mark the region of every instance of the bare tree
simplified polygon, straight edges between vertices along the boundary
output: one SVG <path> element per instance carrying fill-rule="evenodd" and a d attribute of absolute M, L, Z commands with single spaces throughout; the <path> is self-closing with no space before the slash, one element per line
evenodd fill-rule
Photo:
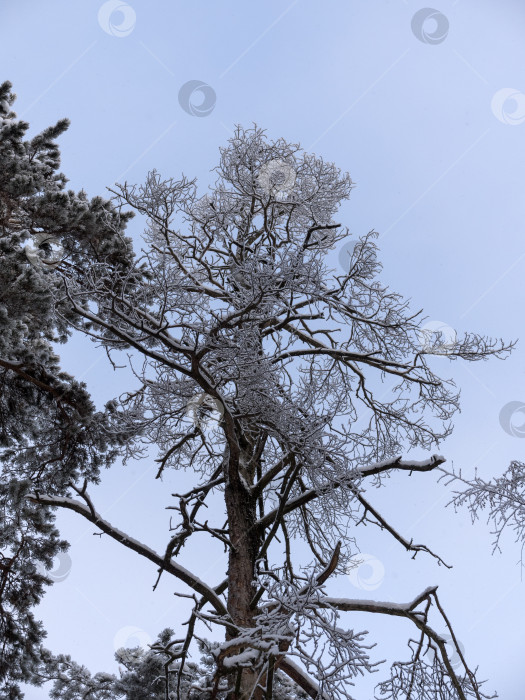
<path fill-rule="evenodd" d="M 476 472 L 473 478 L 466 478 L 461 471 L 451 471 L 441 468 L 442 476 L 448 484 L 459 481 L 464 490 L 456 490 L 452 499 L 447 505 L 454 505 L 454 508 L 467 507 L 470 512 L 473 524 L 480 517 L 481 511 L 488 510 L 487 521 L 492 523 L 493 528 L 493 552 L 497 550 L 501 551 L 500 541 L 504 531 L 510 528 L 515 532 L 515 542 L 521 542 L 521 563 L 523 567 L 523 549 L 525 545 L 525 464 L 517 460 L 513 460 L 502 475 L 489 480 L 481 478 Z"/>
<path fill-rule="evenodd" d="M 158 449 L 158 479 L 169 469 L 193 469 L 198 483 L 168 506 L 181 518 L 162 552 L 156 552 L 100 517 L 88 492 L 88 481 L 70 481 L 65 492 L 51 493 L 36 484 L 28 498 L 45 509 L 67 508 L 78 513 L 101 531 L 156 565 L 159 577 L 168 574 L 188 586 L 195 601 L 185 638 L 169 644 L 165 697 L 178 697 L 192 644 L 204 625 L 224 628 L 224 642 L 213 648 L 214 670 L 208 686 L 193 686 L 194 697 L 252 699 L 272 698 L 274 677 L 284 673 L 312 698 L 352 698 L 350 687 L 360 674 L 377 670 L 365 634 L 341 627 L 341 618 L 354 611 L 407 618 L 415 628 L 408 661 L 396 663 L 378 689 L 385 698 L 488 698 L 463 656 L 434 586 L 412 600 L 398 603 L 330 597 L 325 586 L 330 576 L 346 573 L 357 550 L 354 537 L 359 522 L 375 523 L 415 557 L 422 551 L 444 564 L 442 557 L 398 532 L 367 495 L 368 485 L 381 486 L 392 471 L 431 472 L 446 461 L 435 453 L 419 461 L 403 456 L 408 449 L 429 450 L 450 434 L 459 399 L 452 381 L 439 378 L 432 369 L 432 355 L 443 352 L 442 338 L 422 341 L 422 318 L 401 297 L 380 284 L 374 231 L 358 239 L 349 257 L 345 274 L 328 268 L 325 255 L 349 235 L 333 217 L 352 189 L 352 180 L 333 165 L 283 140 L 268 141 L 261 129 L 238 129 L 221 155 L 214 187 L 198 198 L 195 181 L 164 179 L 154 170 L 142 186 L 120 185 L 113 193 L 117 209 L 134 211 L 146 218 L 145 249 L 133 264 L 93 255 L 70 235 L 63 236 L 65 258 L 52 272 L 57 313 L 62 322 L 96 340 L 117 368 L 126 350 L 138 386 L 107 404 L 106 441 L 124 445 L 124 459 L 137 458 L 152 444 Z M 228 567 L 221 581 L 205 581 L 179 563 L 184 546 L 206 534 L 228 553 Z M 507 354 L 512 345 L 468 333 L 447 347 L 448 358 L 474 361 Z M 432 614 L 444 621 L 463 664 L 461 673 L 453 669 L 444 640 L 432 626 Z M 299 563 L 294 549 L 298 538 L 308 545 L 312 559 Z M 116 216 L 106 221 L 116 241 L 122 232 Z"/>

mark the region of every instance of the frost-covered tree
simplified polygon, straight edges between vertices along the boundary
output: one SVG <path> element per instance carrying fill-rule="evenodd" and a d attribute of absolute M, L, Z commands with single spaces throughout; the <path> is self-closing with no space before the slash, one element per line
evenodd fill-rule
<path fill-rule="evenodd" d="M 75 700 L 82 698 L 97 700 L 171 700 L 181 697 L 190 700 L 204 700 L 210 695 L 204 688 L 211 682 L 215 668 L 215 651 L 218 644 L 200 640 L 198 644 L 201 655 L 201 664 L 176 660 L 182 642 L 172 639 L 174 630 L 164 629 L 148 651 L 138 648 L 133 649 L 121 648 L 114 654 L 119 664 L 119 677 L 108 673 L 99 673 L 94 676 L 84 667 L 76 663 L 67 655 L 54 656 L 44 651 L 39 672 L 41 681 L 55 681 L 49 697 L 55 700 Z M 276 670 L 273 686 L 273 700 L 307 700 L 308 695 L 284 674 Z M 180 673 L 179 685 L 169 683 L 171 676 Z M 222 700 L 226 697 L 223 691 L 216 696 Z"/>
<path fill-rule="evenodd" d="M 334 218 L 342 201 L 348 198 L 353 184 L 348 174 L 282 139 L 270 142 L 259 128 L 238 129 L 220 155 L 216 183 L 200 197 L 194 180 L 165 178 L 153 171 L 142 186 L 118 185 L 112 204 L 57 190 L 58 212 L 52 206 L 41 228 L 57 237 L 62 253 L 60 261 L 37 273 L 49 297 L 49 314 L 64 335 L 73 328 L 96 341 L 116 369 L 127 363 L 136 384 L 107 404 L 104 414 L 90 413 L 89 426 L 96 425 L 100 448 L 118 447 L 125 460 L 137 458 L 152 446 L 158 451 L 158 479 L 171 470 L 190 469 L 197 483 L 168 506 L 180 516 L 161 553 L 122 532 L 99 515 L 87 488 L 99 477 L 98 465 L 73 469 L 63 457 L 44 462 L 31 435 L 26 440 L 32 472 L 7 453 L 4 467 L 26 476 L 16 515 L 25 507 L 44 521 L 60 508 L 71 509 L 113 539 L 153 563 L 159 576 L 168 576 L 185 585 L 195 603 L 183 638 L 174 641 L 166 630 L 148 653 L 125 659 L 121 678 L 91 673 L 66 657 L 54 657 L 44 650 L 31 659 L 34 683 L 55 677 L 54 698 L 139 698 L 131 682 L 139 682 L 141 697 L 250 699 L 275 698 L 353 698 L 353 685 L 362 673 L 377 671 L 365 633 L 350 629 L 352 611 L 406 618 L 415 626 L 408 659 L 394 663 L 389 677 L 377 686 L 381 698 L 487 698 L 457 643 L 434 586 L 401 603 L 330 597 L 328 578 L 346 573 L 357 550 L 355 539 L 359 522 L 376 523 L 415 557 L 420 551 L 444 563 L 439 555 L 405 537 L 376 509 L 366 489 L 383 485 L 392 471 L 431 472 L 446 461 L 436 453 L 415 461 L 407 450 L 428 451 L 450 433 L 459 398 L 453 383 L 434 374 L 432 355 L 443 351 L 442 337 L 427 338 L 420 314 L 378 281 L 380 270 L 374 231 L 359 238 L 349 253 L 347 272 L 339 274 L 327 264 L 327 255 L 349 235 Z M 181 564 L 185 546 L 206 537 L 229 554 L 224 578 L 207 582 Z M 448 358 L 473 361 L 505 355 L 512 346 L 468 333 L 445 347 Z M 135 258 L 123 233 L 130 210 L 145 218 L 143 256 Z M 435 631 L 433 616 L 448 628 L 462 664 L 461 671 L 453 669 L 444 638 Z M 224 632 L 223 642 L 205 646 L 201 636 L 206 627 Z M 27 226 L 6 247 L 15 256 L 33 230 Z M 198 640 L 208 656 L 199 667 L 190 658 Z M 299 539 L 310 549 L 309 559 L 301 560 L 296 549 Z M 384 380 L 396 382 L 386 393 Z"/>
<path fill-rule="evenodd" d="M 62 284 L 51 272 L 60 260 L 60 238 L 73 237 L 78 249 L 90 250 L 88 255 L 127 259 L 130 245 L 112 233 L 119 215 L 109 203 L 99 198 L 89 201 L 82 192 L 78 195 L 65 190 L 66 180 L 59 172 L 59 152 L 55 140 L 69 125 L 65 119 L 29 140 L 25 140 L 28 124 L 16 118 L 11 106 L 15 98 L 7 81 L 0 86 L 0 469 L 0 683 L 4 681 L 3 697 L 19 698 L 16 683 L 29 677 L 45 632 L 34 618 L 30 610 L 41 598 L 47 579 L 41 571 L 52 566 L 53 557 L 67 546 L 55 528 L 52 509 L 39 507 L 23 496 L 37 486 L 52 494 L 66 494 L 69 482 L 85 478 L 92 482 L 97 481 L 100 468 L 111 463 L 114 456 L 110 434 L 102 429 L 107 418 L 95 410 L 85 386 L 61 370 L 54 346 L 66 340 L 72 331 L 56 312 L 54 295 Z"/>
<path fill-rule="evenodd" d="M 493 552 L 497 550 L 501 551 L 500 543 L 503 532 L 509 529 L 514 531 L 516 542 L 521 542 L 521 563 L 523 567 L 523 550 L 525 546 L 525 463 L 518 460 L 513 460 L 503 474 L 488 480 L 482 478 L 476 472 L 473 478 L 465 477 L 461 471 L 451 471 L 441 468 L 442 473 L 448 484 L 457 482 L 461 483 L 461 490 L 456 490 L 453 497 L 448 505 L 453 504 L 456 509 L 460 507 L 467 507 L 470 512 L 473 524 L 478 520 L 483 510 L 486 514 L 487 522 L 491 523 L 493 528 Z"/>

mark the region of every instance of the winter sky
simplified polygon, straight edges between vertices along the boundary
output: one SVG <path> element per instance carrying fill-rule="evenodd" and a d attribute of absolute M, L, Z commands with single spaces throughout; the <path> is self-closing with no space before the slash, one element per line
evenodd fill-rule
<path fill-rule="evenodd" d="M 66 116 L 72 123 L 61 140 L 62 166 L 72 188 L 95 196 L 117 181 L 141 182 L 152 167 L 165 176 L 198 176 L 204 190 L 215 179 L 211 171 L 236 124 L 265 127 L 270 138 L 284 137 L 349 171 L 356 186 L 338 218 L 355 235 L 378 230 L 384 282 L 425 310 L 429 322 L 451 334 L 469 331 L 521 341 L 509 359 L 467 364 L 436 356 L 434 367 L 442 376 L 454 378 L 463 395 L 453 435 L 437 450 L 468 477 L 500 475 L 512 459 L 524 459 L 525 356 L 524 311 L 525 237 L 525 5 L 519 0 L 444 0 L 431 8 L 412 0 L 300 0 L 262 3 L 220 2 L 120 1 L 0 0 L 0 80 L 10 79 L 18 96 L 14 109 L 34 133 Z M 370 555 L 358 576 L 338 579 L 331 588 L 334 595 L 405 602 L 435 583 L 470 664 L 504 700 L 523 698 L 525 583 L 521 579 L 519 545 L 508 532 L 502 553 L 492 554 L 490 527 L 482 520 L 472 527 L 469 514 L 444 507 L 452 493 L 432 475 L 401 475 L 368 496 L 406 537 L 429 546 L 454 567 L 449 571 L 421 553 L 414 561 L 397 542 L 370 526 L 355 532 L 362 554 Z M 114 647 L 149 643 L 162 628 L 187 620 L 188 602 L 173 596 L 173 586 L 165 580 L 154 594 L 155 568 L 107 539 L 93 536 L 94 528 L 67 512 L 58 517 L 62 536 L 71 542 L 70 556 L 57 564 L 56 581 L 37 612 L 49 631 L 47 645 L 55 652 L 65 651 L 94 671 L 116 671 Z M 166 544 L 170 493 L 183 490 L 192 475 L 172 475 L 163 483 L 154 480 L 156 465 L 152 456 L 123 468 L 117 464 L 93 493 L 96 509 L 113 524 L 160 550 Z M 99 407 L 127 387 L 125 376 L 113 372 L 103 353 L 80 337 L 60 350 L 64 368 L 86 382 Z M 361 614 L 345 618 L 350 628 L 370 630 L 373 659 L 405 657 L 409 627 L 396 620 L 378 621 Z M 215 584 L 222 578 L 225 560 L 205 550 L 189 550 L 182 561 Z M 386 676 L 386 668 L 356 687 L 356 697 L 371 698 L 373 685 Z M 28 688 L 27 700 L 47 698 L 47 690 Z M 329 252 L 332 266 L 340 271 L 340 249 Z M 141 223 L 135 219 L 129 229 L 138 243 Z M 423 460 L 424 452 L 405 455 Z"/>

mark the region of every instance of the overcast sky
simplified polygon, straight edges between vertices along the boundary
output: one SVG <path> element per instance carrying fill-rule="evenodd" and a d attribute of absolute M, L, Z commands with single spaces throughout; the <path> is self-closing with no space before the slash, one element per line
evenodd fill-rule
<path fill-rule="evenodd" d="M 270 138 L 285 137 L 349 172 L 356 186 L 338 218 L 355 235 L 378 230 L 384 282 L 425 310 L 429 322 L 449 333 L 471 331 L 511 340 L 523 337 L 525 252 L 525 5 L 519 0 L 439 2 L 433 9 L 413 0 L 301 0 L 265 3 L 138 1 L 0 0 L 0 80 L 10 79 L 18 96 L 14 110 L 31 124 L 32 134 L 66 116 L 72 127 L 60 140 L 63 169 L 72 188 L 96 196 L 117 181 L 141 182 L 152 167 L 165 176 L 198 176 L 204 190 L 215 178 L 210 172 L 235 125 L 264 127 Z M 360 527 L 355 533 L 362 553 L 371 555 L 358 577 L 338 579 L 330 590 L 342 596 L 408 601 L 429 585 L 436 584 L 470 663 L 504 700 L 523 698 L 525 585 L 519 567 L 520 547 L 508 534 L 502 554 L 492 553 L 490 529 L 483 520 L 472 527 L 468 513 L 444 507 L 452 493 L 431 474 L 394 477 L 385 489 L 368 494 L 404 535 L 435 549 L 454 569 L 447 570 L 421 555 L 415 561 L 387 534 Z M 68 558 L 56 565 L 55 583 L 37 612 L 49 632 L 47 644 L 54 652 L 65 651 L 94 671 L 116 671 L 114 647 L 148 643 L 166 625 L 180 631 L 189 609 L 186 601 L 173 597 L 174 584 L 166 578 L 154 594 L 155 567 L 110 540 L 93 536 L 93 527 L 69 512 L 58 517 L 62 535 L 72 543 Z M 486 478 L 504 471 L 511 459 L 522 459 L 525 445 L 521 404 L 525 399 L 525 347 L 521 341 L 509 360 L 470 364 L 435 357 L 435 370 L 455 380 L 463 395 L 454 433 L 438 450 L 469 477 L 475 469 Z M 191 474 L 172 475 L 162 483 L 155 481 L 154 453 L 148 458 L 124 468 L 117 463 L 93 494 L 97 510 L 111 522 L 160 550 L 166 545 L 170 494 L 190 483 Z M 127 387 L 125 376 L 113 373 L 102 353 L 83 338 L 61 349 L 63 367 L 85 381 L 99 406 Z M 345 618 L 350 628 L 368 629 L 377 645 L 372 658 L 406 658 L 409 626 L 397 620 L 376 621 L 360 615 Z M 225 558 L 215 550 L 187 550 L 182 562 L 215 585 L 223 577 Z M 355 690 L 358 698 L 372 697 L 372 686 L 387 675 L 386 667 Z M 47 698 L 47 690 L 29 689 L 27 700 Z M 141 222 L 133 221 L 129 230 L 138 242 Z M 328 258 L 337 269 L 341 250 L 333 250 Z M 413 460 L 427 457 L 422 451 L 408 454 Z"/>

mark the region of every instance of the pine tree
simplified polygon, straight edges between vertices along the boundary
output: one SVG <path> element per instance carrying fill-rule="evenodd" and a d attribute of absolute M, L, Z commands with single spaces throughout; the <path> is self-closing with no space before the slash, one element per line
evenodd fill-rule
<path fill-rule="evenodd" d="M 52 509 L 39 507 L 24 496 L 36 487 L 57 495 L 67 493 L 70 483 L 84 479 L 92 483 L 97 482 L 101 468 L 112 463 L 115 455 L 114 439 L 105 429 L 106 417 L 95 409 L 84 384 L 61 370 L 55 346 L 65 342 L 71 333 L 71 327 L 58 312 L 53 298 L 61 283 L 53 273 L 58 260 L 56 243 L 70 239 L 69 253 L 74 265 L 75 247 L 101 259 L 129 256 L 129 243 L 113 232 L 130 217 L 120 217 L 108 202 L 99 198 L 89 201 L 84 194 L 65 190 L 66 178 L 58 172 L 60 161 L 56 139 L 67 129 L 68 121 L 63 120 L 29 140 L 24 140 L 29 124 L 17 119 L 11 108 L 15 98 L 8 81 L 0 86 L 0 343 L 0 461 L 2 478 L 0 484 L 0 681 L 6 683 L 2 691 L 7 699 L 20 697 L 16 687 L 18 680 L 29 680 L 45 631 L 32 615 L 31 608 L 41 599 L 45 586 L 52 582 L 41 572 L 50 568 L 55 555 L 67 547 L 53 524 L 55 519 Z"/>
<path fill-rule="evenodd" d="M 198 646 L 201 655 L 200 664 L 188 662 L 182 666 L 182 662 L 174 660 L 182 645 L 173 639 L 173 629 L 164 629 L 150 650 L 122 648 L 116 652 L 115 657 L 119 664 L 119 676 L 101 672 L 94 676 L 85 668 L 76 663 L 67 655 L 54 656 L 44 652 L 40 671 L 42 680 L 55 681 L 49 696 L 54 700 L 76 700 L 81 697 L 93 700 L 162 700 L 175 700 L 180 697 L 190 700 L 206 700 L 210 693 L 200 689 L 210 684 L 215 671 L 215 657 L 213 653 L 219 645 L 200 639 Z M 308 695 L 278 670 L 275 675 L 273 690 L 273 700 L 307 700 Z M 218 692 L 217 700 L 225 700 L 225 692 Z M 177 682 L 172 682 L 171 678 L 177 678 Z"/>

